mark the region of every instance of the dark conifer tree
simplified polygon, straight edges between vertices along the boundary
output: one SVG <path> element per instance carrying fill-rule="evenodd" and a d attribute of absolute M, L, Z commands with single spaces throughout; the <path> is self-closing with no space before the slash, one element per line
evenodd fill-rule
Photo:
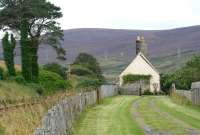
<path fill-rule="evenodd" d="M 16 41 L 12 33 L 11 35 L 11 39 L 9 42 L 9 35 L 7 31 L 6 33 L 3 39 L 2 38 L 3 49 L 3 53 L 6 66 L 7 67 L 9 76 L 14 76 L 16 75 L 14 63 L 14 50 L 16 45 Z"/>

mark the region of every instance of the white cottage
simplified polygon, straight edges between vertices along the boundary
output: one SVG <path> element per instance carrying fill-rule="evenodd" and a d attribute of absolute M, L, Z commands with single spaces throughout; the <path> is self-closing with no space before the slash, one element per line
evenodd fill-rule
<path fill-rule="evenodd" d="M 137 75 L 151 75 L 150 81 L 150 85 L 149 87 L 151 92 L 158 91 L 160 91 L 160 75 L 156 68 L 152 65 L 148 59 L 144 54 L 148 55 L 147 50 L 147 44 L 145 42 L 143 37 L 137 37 L 136 46 L 136 54 L 137 54 L 135 58 L 124 71 L 120 74 L 119 79 L 119 81 L 120 87 L 123 83 L 123 76 L 130 74 Z"/>

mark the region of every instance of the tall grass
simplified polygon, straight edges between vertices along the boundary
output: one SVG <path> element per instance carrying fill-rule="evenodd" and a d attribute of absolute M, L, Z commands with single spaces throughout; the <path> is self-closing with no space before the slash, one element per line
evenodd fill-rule
<path fill-rule="evenodd" d="M 2 135 L 31 135 L 33 134 L 35 129 L 40 126 L 42 118 L 52 106 L 56 104 L 59 100 L 61 100 L 66 97 L 71 95 L 75 93 L 73 93 L 61 92 L 48 97 L 42 98 L 40 100 L 37 104 L 28 104 L 24 106 L 17 108 L 10 109 L 3 112 L 1 110 L 0 115 L 0 130 L 4 131 L 4 134 Z"/>
<path fill-rule="evenodd" d="M 181 105 L 191 105 L 192 104 L 190 100 L 188 99 L 187 98 L 187 97 L 181 95 L 175 92 L 172 92 L 170 96 L 173 102 Z"/>
<path fill-rule="evenodd" d="M 31 98 L 36 97 L 38 96 L 37 92 L 33 89 L 27 86 L 21 85 L 14 82 L 10 82 L 0 81 L 0 100 L 18 100 L 24 98 Z"/>
<path fill-rule="evenodd" d="M 43 116 L 47 113 L 48 109 L 55 105 L 58 101 L 63 99 L 72 94 L 74 94 L 68 92 L 62 91 L 56 93 L 52 95 L 46 96 L 41 96 L 39 97 L 36 91 L 30 87 L 11 82 L 0 81 L 0 108 L 3 108 L 3 110 L 0 110 L 0 135 L 31 135 L 35 132 L 34 131 L 40 124 Z"/>

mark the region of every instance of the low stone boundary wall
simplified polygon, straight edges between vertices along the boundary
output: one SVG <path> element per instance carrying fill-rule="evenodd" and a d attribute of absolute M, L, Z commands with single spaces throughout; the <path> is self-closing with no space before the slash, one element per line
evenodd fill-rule
<path fill-rule="evenodd" d="M 118 95 L 118 86 L 116 85 L 102 85 L 100 90 L 100 94 L 101 98 L 109 97 Z"/>
<path fill-rule="evenodd" d="M 79 116 L 80 114 L 87 106 L 92 105 L 96 103 L 97 99 L 96 91 L 91 91 L 93 92 L 87 92 L 73 96 L 61 101 L 51 109 L 48 111 L 47 115 L 43 118 L 41 127 L 37 129 L 36 128 L 35 135 L 70 135 L 70 134 L 72 131 L 72 125 L 74 122 L 75 118 Z"/>
<path fill-rule="evenodd" d="M 130 85 L 126 85 L 119 88 L 119 91 L 120 95 L 139 95 L 139 90 L 140 86 L 136 84 L 128 84 Z"/>
<path fill-rule="evenodd" d="M 175 90 L 176 93 L 186 97 L 188 99 L 195 105 L 200 105 L 200 82 L 193 82 L 191 88 L 191 90 Z"/>
<path fill-rule="evenodd" d="M 192 95 L 190 90 L 176 90 L 175 92 L 180 95 L 185 97 L 189 100 L 192 101 Z"/>
<path fill-rule="evenodd" d="M 96 104 L 97 100 L 97 91 L 92 91 L 90 92 L 86 92 L 78 94 L 74 96 L 68 97 L 60 102 L 49 110 L 46 116 L 43 117 L 41 127 L 36 129 L 35 131 L 35 135 L 70 135 L 72 131 L 73 127 L 73 124 L 75 120 L 80 114 L 80 113 L 84 111 L 88 106 Z M 118 94 L 118 90 L 116 85 L 103 85 L 99 91 L 100 91 L 100 97 L 103 98 L 117 95 Z"/>
<path fill-rule="evenodd" d="M 119 93 L 122 95 L 140 95 L 140 90 L 142 94 L 144 91 L 150 90 L 150 86 L 149 81 L 142 80 L 140 81 L 136 81 L 135 83 L 129 84 L 124 85 L 119 88 Z"/>

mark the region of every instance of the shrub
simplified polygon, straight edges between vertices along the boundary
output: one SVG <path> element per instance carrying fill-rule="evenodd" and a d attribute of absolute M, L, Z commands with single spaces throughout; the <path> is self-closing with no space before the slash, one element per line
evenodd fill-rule
<path fill-rule="evenodd" d="M 35 90 L 40 96 L 44 94 L 45 90 L 44 87 L 39 84 L 35 83 L 30 83 L 26 85 L 28 86 Z"/>
<path fill-rule="evenodd" d="M 18 83 L 19 84 L 25 84 L 26 82 L 23 76 L 21 75 L 16 75 L 18 76 L 12 77 L 9 79 L 12 80 Z"/>
<path fill-rule="evenodd" d="M 45 88 L 45 93 L 53 93 L 58 90 L 63 90 L 67 88 L 68 86 L 66 85 L 69 85 L 59 74 L 44 70 L 41 70 L 39 76 L 39 84 Z"/>
<path fill-rule="evenodd" d="M 96 79 L 87 78 L 80 80 L 76 87 L 79 89 L 84 88 L 82 89 L 86 89 L 95 88 L 95 89 L 101 86 L 102 82 L 101 84 L 100 80 Z"/>
<path fill-rule="evenodd" d="M 53 72 L 58 74 L 65 79 L 66 79 L 66 71 L 67 69 L 66 68 L 62 66 L 57 63 L 50 63 L 43 66 L 44 71 L 45 70 Z"/>
<path fill-rule="evenodd" d="M 155 93 L 153 93 L 149 90 L 145 90 L 143 93 L 143 95 L 153 95 Z"/>
<path fill-rule="evenodd" d="M 142 80 L 150 80 L 151 76 L 152 75 L 137 75 L 129 74 L 124 76 L 123 77 L 123 84 L 127 84 L 134 83 L 137 81 Z"/>
<path fill-rule="evenodd" d="M 3 80 L 4 78 L 4 72 L 3 68 L 0 67 L 0 80 Z"/>
<path fill-rule="evenodd" d="M 74 74 L 78 76 L 91 76 L 95 74 L 92 72 L 92 71 L 85 67 L 80 65 L 72 65 L 71 68 L 71 74 Z"/>
<path fill-rule="evenodd" d="M 99 64 L 96 58 L 89 54 L 85 53 L 80 53 L 76 58 L 73 64 L 71 65 L 79 65 L 85 68 L 86 69 L 90 70 L 94 75 L 93 78 L 100 80 L 101 82 L 105 82 L 105 79 L 103 75 L 102 76 L 102 72 Z"/>
<path fill-rule="evenodd" d="M 200 67 L 200 54 L 199 56 L 195 56 L 185 64 L 182 68 L 178 70 L 173 73 L 169 74 L 161 75 L 161 83 L 162 91 L 163 89 L 166 93 L 170 90 L 169 89 L 173 82 L 174 83 L 176 84 L 176 88 L 179 89 L 184 89 L 189 90 L 191 87 L 191 83 L 193 82 L 200 81 L 200 71 L 199 73 Z"/>

